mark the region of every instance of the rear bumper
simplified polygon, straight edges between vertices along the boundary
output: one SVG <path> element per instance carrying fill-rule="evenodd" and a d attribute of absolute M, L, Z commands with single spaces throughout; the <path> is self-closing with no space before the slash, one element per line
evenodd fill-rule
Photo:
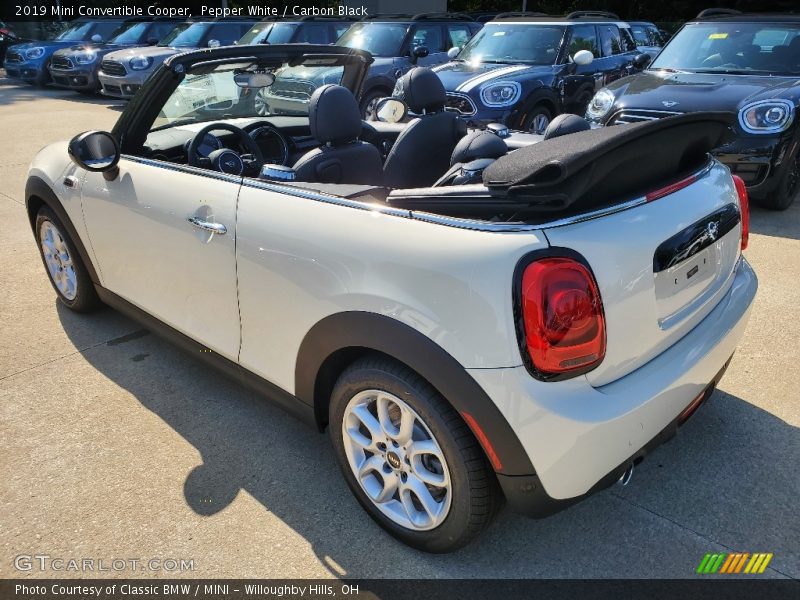
<path fill-rule="evenodd" d="M 633 372 L 609 384 L 594 389 L 583 376 L 557 383 L 544 383 L 534 380 L 523 367 L 503 369 L 474 369 L 469 372 L 496 403 L 516 433 L 537 473 L 524 476 L 497 476 L 510 504 L 516 511 L 533 516 L 547 516 L 615 482 L 627 466 L 674 435 L 679 415 L 699 396 L 713 387 L 721 376 L 745 329 L 757 287 L 757 278 L 743 257 L 737 265 L 735 278 L 729 291 L 708 316 L 689 333 L 659 356 Z"/>

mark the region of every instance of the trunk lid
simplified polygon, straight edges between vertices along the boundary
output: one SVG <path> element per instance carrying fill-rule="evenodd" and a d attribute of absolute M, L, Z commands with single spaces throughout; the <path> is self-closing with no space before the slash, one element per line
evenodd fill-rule
<path fill-rule="evenodd" d="M 741 220 L 738 205 L 738 197 L 729 170 L 715 161 L 696 175 L 698 180 L 679 190 L 649 202 L 632 201 L 625 210 L 582 221 L 543 227 L 551 246 L 572 249 L 580 253 L 590 265 L 600 290 L 606 322 L 607 347 L 604 362 L 585 376 L 593 386 L 602 386 L 626 375 L 660 354 L 689 332 L 712 310 L 730 288 L 740 253 Z"/>

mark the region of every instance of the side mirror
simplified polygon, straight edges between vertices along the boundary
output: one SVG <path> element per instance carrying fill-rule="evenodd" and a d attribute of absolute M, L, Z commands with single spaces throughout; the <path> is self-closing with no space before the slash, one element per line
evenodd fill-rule
<path fill-rule="evenodd" d="M 157 45 L 159 40 L 156 38 L 148 38 L 146 43 L 150 46 L 153 46 Z"/>
<path fill-rule="evenodd" d="M 272 73 L 241 72 L 234 75 L 234 82 L 238 87 L 246 89 L 258 89 L 271 86 L 275 80 L 275 75 Z"/>
<path fill-rule="evenodd" d="M 642 69 L 646 67 L 650 63 L 651 59 L 649 55 L 642 53 L 634 57 L 633 61 L 633 65 L 638 69 Z"/>
<path fill-rule="evenodd" d="M 429 54 L 429 49 L 425 46 L 419 46 L 414 48 L 411 54 L 411 62 L 415 65 L 418 59 L 427 57 Z"/>
<path fill-rule="evenodd" d="M 210 48 L 216 48 L 221 46 L 220 41 L 216 39 L 210 39 L 206 45 Z"/>
<path fill-rule="evenodd" d="M 460 52 L 460 48 L 456 47 L 453 47 L 448 50 L 447 55 L 450 60 L 455 59 Z"/>
<path fill-rule="evenodd" d="M 120 152 L 116 141 L 111 134 L 103 131 L 88 131 L 73 137 L 68 146 L 68 153 L 72 161 L 81 168 L 91 172 L 103 172 L 107 174 L 106 179 L 112 179 L 116 177 L 118 170 L 117 165 L 120 159 Z"/>
<path fill-rule="evenodd" d="M 375 106 L 374 113 L 378 121 L 388 123 L 397 123 L 402 121 L 408 113 L 408 108 L 404 101 L 394 98 L 388 97 L 378 100 Z"/>
<path fill-rule="evenodd" d="M 580 50 L 572 57 L 572 61 L 579 66 L 586 66 L 592 63 L 594 59 L 594 55 L 590 51 L 586 50 Z"/>
<path fill-rule="evenodd" d="M 94 34 L 91 38 L 91 41 L 95 43 L 99 43 L 103 42 L 103 38 L 102 36 L 98 34 Z"/>

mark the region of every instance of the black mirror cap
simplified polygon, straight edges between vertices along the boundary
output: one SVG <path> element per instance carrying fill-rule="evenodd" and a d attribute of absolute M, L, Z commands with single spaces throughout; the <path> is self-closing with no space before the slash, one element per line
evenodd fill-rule
<path fill-rule="evenodd" d="M 120 159 L 120 151 L 116 140 L 110 133 L 102 131 L 88 131 L 75 136 L 68 145 L 68 153 L 74 163 L 87 171 L 114 174 L 117 170 L 117 165 Z"/>
<path fill-rule="evenodd" d="M 413 51 L 413 56 L 416 58 L 425 58 L 430 54 L 429 49 L 425 46 L 417 46 Z"/>
<path fill-rule="evenodd" d="M 649 55 L 642 53 L 634 57 L 633 63 L 636 68 L 642 69 L 649 65 L 651 59 Z"/>

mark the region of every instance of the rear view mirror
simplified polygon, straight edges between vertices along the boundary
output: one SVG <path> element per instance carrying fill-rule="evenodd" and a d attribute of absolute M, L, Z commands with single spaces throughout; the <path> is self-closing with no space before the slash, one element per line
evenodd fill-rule
<path fill-rule="evenodd" d="M 234 74 L 234 81 L 238 87 L 246 89 L 258 89 L 271 86 L 275 82 L 275 77 L 273 73 L 264 73 L 243 72 Z"/>
<path fill-rule="evenodd" d="M 103 40 L 102 36 L 98 34 L 94 34 L 91 38 L 91 41 L 95 43 L 99 43 L 103 42 Z"/>
<path fill-rule="evenodd" d="M 387 97 L 379 100 L 375 106 L 374 113 L 378 121 L 389 123 L 397 123 L 403 120 L 408 112 L 408 108 L 404 101 L 395 98 Z"/>
<path fill-rule="evenodd" d="M 216 48 L 221 46 L 220 41 L 215 39 L 210 39 L 206 45 L 210 48 Z"/>
<path fill-rule="evenodd" d="M 108 172 L 112 177 L 116 176 L 116 168 L 120 158 L 120 152 L 116 141 L 111 134 L 103 131 L 88 131 L 74 137 L 70 142 L 68 148 L 69 155 L 73 162 L 83 169 L 93 172 Z"/>
<path fill-rule="evenodd" d="M 592 52 L 585 50 L 581 50 L 576 52 L 572 58 L 573 62 L 580 66 L 585 66 L 591 64 L 594 58 Z"/>
<path fill-rule="evenodd" d="M 458 54 L 459 54 L 460 50 L 458 47 L 453 47 L 448 50 L 447 54 L 449 59 L 455 59 Z"/>
<path fill-rule="evenodd" d="M 651 60 L 650 56 L 646 54 L 642 53 L 633 58 L 633 64 L 636 68 L 641 69 L 645 68 L 649 64 Z"/>

